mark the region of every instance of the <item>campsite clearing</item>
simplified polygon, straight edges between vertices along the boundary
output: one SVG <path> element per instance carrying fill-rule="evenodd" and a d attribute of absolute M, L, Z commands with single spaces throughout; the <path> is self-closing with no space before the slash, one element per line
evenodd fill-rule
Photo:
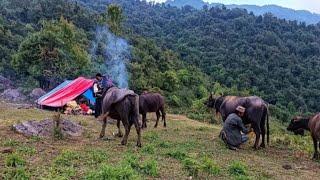
<path fill-rule="evenodd" d="M 135 133 L 131 133 L 126 147 L 119 144 L 120 140 L 112 136 L 112 132 L 116 132 L 116 126 L 108 123 L 107 130 L 107 137 L 113 137 L 108 140 L 97 139 L 102 125 L 90 116 L 64 116 L 64 118 L 70 119 L 81 124 L 85 129 L 82 137 L 60 140 L 47 139 L 34 137 L 27 138 L 12 131 L 10 127 L 14 124 L 33 119 L 40 120 L 53 116 L 54 112 L 32 109 L 20 109 L 7 103 L 1 103 L 0 108 L 0 157 L 0 178 L 8 178 L 14 173 L 34 179 L 79 179 L 83 178 L 93 179 L 105 176 L 116 177 L 126 177 L 140 179 L 186 179 L 192 176 L 197 179 L 228 179 L 232 178 L 239 179 L 317 179 L 320 172 L 320 164 L 311 160 L 308 153 L 302 151 L 298 157 L 297 152 L 285 146 L 272 146 L 262 150 L 255 151 L 251 148 L 252 144 L 247 145 L 238 151 L 229 151 L 218 138 L 219 131 L 221 127 L 192 120 L 180 115 L 168 115 L 168 128 L 160 126 L 156 129 L 150 127 L 143 131 L 143 147 L 138 149 L 135 145 Z M 2 149 L 12 149 L 14 153 L 1 153 Z M 274 134 L 270 135 L 276 142 L 279 138 Z M 148 119 L 155 120 L 155 116 L 151 115 Z"/>

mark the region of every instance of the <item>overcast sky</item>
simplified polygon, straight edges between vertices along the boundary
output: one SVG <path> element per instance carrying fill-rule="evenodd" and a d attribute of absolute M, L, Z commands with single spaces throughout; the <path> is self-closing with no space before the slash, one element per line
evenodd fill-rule
<path fill-rule="evenodd" d="M 320 13 L 320 0 L 205 0 L 203 1 L 210 2 L 220 3 L 227 4 L 241 4 L 260 5 L 275 4 L 281 6 L 299 10 L 308 10 L 312 12 Z M 153 0 L 159 2 L 163 2 L 166 0 Z M 148 0 L 150 1 L 152 0 Z"/>

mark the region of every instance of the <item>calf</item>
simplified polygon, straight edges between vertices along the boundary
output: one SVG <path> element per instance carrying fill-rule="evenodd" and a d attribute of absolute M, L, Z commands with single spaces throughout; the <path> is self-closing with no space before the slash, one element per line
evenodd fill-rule
<path fill-rule="evenodd" d="M 160 113 L 161 111 L 162 119 L 164 122 L 164 127 L 166 127 L 166 115 L 164 107 L 165 105 L 164 97 L 162 96 L 158 93 L 143 93 L 139 98 L 139 111 L 141 115 L 142 113 L 142 128 L 146 128 L 147 127 L 146 120 L 146 114 L 149 112 L 156 112 L 157 118 L 157 119 L 156 123 L 154 127 L 156 128 L 158 124 L 160 116 Z"/>
<path fill-rule="evenodd" d="M 308 130 L 311 132 L 311 136 L 313 140 L 314 146 L 314 153 L 313 158 L 315 159 L 319 159 L 318 147 L 318 145 L 320 149 L 320 142 L 319 144 L 320 138 L 320 113 L 317 114 L 311 117 L 305 117 L 297 116 L 292 119 L 287 129 L 289 131 L 291 131 L 295 133 L 296 134 L 300 134 L 296 132 L 300 132 L 303 130 Z"/>

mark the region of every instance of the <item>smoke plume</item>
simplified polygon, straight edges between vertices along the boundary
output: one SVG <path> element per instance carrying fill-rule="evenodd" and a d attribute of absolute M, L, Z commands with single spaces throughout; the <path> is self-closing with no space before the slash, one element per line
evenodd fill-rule
<path fill-rule="evenodd" d="M 118 87 L 123 88 L 128 88 L 128 80 L 127 63 L 129 62 L 131 57 L 130 48 L 126 40 L 115 35 L 109 30 L 107 26 L 98 26 L 96 29 L 95 39 L 92 44 L 91 52 L 92 58 L 96 60 L 98 58 L 103 58 L 104 64 L 100 69 L 102 73 L 111 77 Z"/>

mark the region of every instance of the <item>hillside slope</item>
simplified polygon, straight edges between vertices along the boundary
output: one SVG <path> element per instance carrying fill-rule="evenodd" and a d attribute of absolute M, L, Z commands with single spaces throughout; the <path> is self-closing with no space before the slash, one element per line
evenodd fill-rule
<path fill-rule="evenodd" d="M 249 12 L 253 12 L 256 15 L 262 15 L 268 13 L 270 13 L 279 18 L 293 21 L 304 22 L 307 24 L 316 24 L 320 22 L 320 14 L 312 13 L 306 10 L 296 10 L 279 6 L 275 5 L 266 5 L 262 6 L 252 5 L 245 5 L 227 4 L 225 5 L 217 3 L 208 3 L 201 0 L 168 0 L 166 3 L 180 8 L 187 5 L 191 6 L 198 9 L 202 9 L 204 5 L 205 6 L 211 7 L 220 6 L 218 7 L 224 6 L 229 9 L 239 8 L 241 9 L 245 9 Z"/>
<path fill-rule="evenodd" d="M 101 140 L 97 139 L 102 125 L 93 118 L 88 116 L 65 116 L 63 117 L 80 123 L 85 129 L 83 137 L 56 141 L 52 139 L 34 138 L 27 138 L 13 132 L 9 127 L 13 124 L 27 120 L 40 120 L 53 116 L 52 112 L 35 109 L 17 109 L 17 105 L 1 103 L 0 109 L 2 113 L 0 117 L 0 151 L 9 148 L 14 150 L 15 158 L 24 161 L 18 173 L 15 168 L 7 164 L 12 160 L 12 155 L 0 153 L 0 178 L 9 178 L 16 173 L 21 176 L 25 172 L 27 177 L 33 178 L 56 179 L 66 178 L 77 179 L 82 178 L 93 179 L 102 178 L 103 174 L 108 177 L 112 176 L 117 177 L 122 172 L 121 176 L 139 179 L 151 179 L 155 178 L 166 179 L 185 179 L 191 176 L 197 179 L 209 178 L 214 179 L 246 178 L 261 179 L 317 179 L 320 172 L 320 164 L 310 161 L 311 154 L 304 150 L 299 150 L 299 147 L 312 147 L 309 136 L 304 138 L 295 138 L 294 143 L 290 143 L 293 137 L 285 132 L 278 134 L 273 123 L 271 136 L 272 140 L 271 146 L 266 149 L 255 151 L 251 148 L 253 141 L 246 145 L 240 151 L 229 151 L 218 137 L 221 127 L 191 120 L 180 115 L 168 115 L 168 127 L 163 129 L 162 124 L 156 129 L 152 128 L 155 119 L 154 115 L 149 116 L 149 128 L 143 132 L 142 139 L 143 145 L 141 149 L 135 147 L 136 134 L 134 128 L 130 134 L 128 146 L 121 146 L 119 138 L 112 137 L 111 133 L 116 131 L 115 124 L 107 124 L 107 134 L 112 140 Z M 244 173 L 240 176 L 233 173 L 238 170 Z M 115 166 L 119 171 L 112 170 Z M 284 167 L 289 167 L 288 171 Z M 281 139 L 286 136 L 285 140 Z"/>
<path fill-rule="evenodd" d="M 216 82 L 239 91 L 246 91 L 252 94 L 261 96 L 268 102 L 287 109 L 291 113 L 299 111 L 306 112 L 316 112 L 320 107 L 318 103 L 320 80 L 320 26 L 300 24 L 279 19 L 269 14 L 262 16 L 256 16 L 238 8 L 233 10 L 215 7 L 202 10 L 198 10 L 191 7 L 187 7 L 182 9 L 158 4 L 154 5 L 139 1 L 103 0 L 98 3 L 91 0 L 79 0 L 88 7 L 99 12 L 104 12 L 105 6 L 111 3 L 115 3 L 122 6 L 127 17 L 125 25 L 132 33 L 151 38 L 161 47 L 170 49 L 178 53 L 183 61 L 198 67 L 212 78 L 212 82 Z"/>

